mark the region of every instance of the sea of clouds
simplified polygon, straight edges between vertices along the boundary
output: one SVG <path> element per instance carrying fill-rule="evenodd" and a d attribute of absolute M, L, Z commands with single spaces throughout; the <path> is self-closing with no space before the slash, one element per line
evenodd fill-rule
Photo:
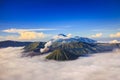
<path fill-rule="evenodd" d="M 63 61 L 45 60 L 45 58 L 43 58 L 47 55 L 31 57 L 21 57 L 22 49 L 24 47 L 7 47 L 9 48 L 4 48 L 0 49 L 0 80 L 120 80 L 120 50 L 117 50 L 117 49 L 112 52 L 102 53 L 94 54 L 88 57 L 80 57 L 79 59 L 71 61 Z"/>

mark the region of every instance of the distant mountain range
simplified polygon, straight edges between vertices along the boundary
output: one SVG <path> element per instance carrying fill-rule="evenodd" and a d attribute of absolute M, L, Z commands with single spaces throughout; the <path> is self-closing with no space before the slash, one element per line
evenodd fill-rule
<path fill-rule="evenodd" d="M 98 43 L 92 44 L 94 43 L 90 44 L 92 43 L 77 42 L 65 43 L 61 44 L 60 42 L 56 42 L 51 45 L 49 51 L 44 53 L 41 53 L 40 51 L 41 47 L 42 49 L 45 43 L 44 44 L 40 42 L 41 43 L 37 43 L 38 44 L 34 47 L 32 46 L 36 44 L 36 43 L 33 43 L 29 45 L 24 48 L 26 52 L 26 53 L 23 54 L 23 56 L 33 56 L 45 54 L 48 54 L 46 57 L 46 59 L 61 60 L 59 61 L 64 60 L 73 60 L 78 58 L 78 57 L 90 54 L 103 52 L 110 51 L 111 51 L 116 48 L 120 48 L 120 43 L 115 44 L 103 43 Z M 49 55 L 48 52 L 49 52 L 50 52 Z M 31 47 L 33 48 L 28 48 Z M 27 52 L 26 50 L 27 48 Z"/>
<path fill-rule="evenodd" d="M 51 59 L 60 61 L 67 60 L 72 60 L 76 59 L 81 56 L 84 56 L 89 54 L 98 53 L 102 52 L 111 51 L 116 48 L 120 48 L 120 43 L 113 44 L 107 43 L 97 43 L 97 41 L 87 38 L 78 37 L 72 38 L 64 38 L 67 36 L 63 35 L 62 34 L 63 38 L 62 36 L 63 39 L 59 38 L 60 39 L 52 39 L 49 41 L 48 42 L 32 43 L 24 48 L 26 53 L 23 53 L 23 56 L 33 56 L 45 54 L 49 54 L 46 57 L 46 59 Z M 40 49 L 44 49 L 42 48 L 46 48 L 45 52 L 40 52 Z M 46 46 L 49 43 L 52 45 Z M 51 53 L 48 53 L 49 52 Z"/>
<path fill-rule="evenodd" d="M 24 42 L 14 41 L 9 40 L 5 41 L 0 41 L 0 48 L 11 47 L 17 47 L 26 46 L 32 43 L 33 42 Z"/>
<path fill-rule="evenodd" d="M 113 43 L 115 44 L 107 43 L 97 43 L 97 41 L 93 40 L 88 38 L 80 37 L 77 36 L 72 38 L 67 36 L 63 34 L 60 34 L 58 35 L 54 38 L 47 42 L 25 42 L 13 41 L 7 40 L 9 41 L 1 41 L 0 44 L 0 48 L 11 47 L 17 47 L 26 46 L 22 49 L 24 49 L 24 52 L 22 54 L 23 57 L 31 56 L 31 57 L 44 54 L 47 54 L 46 59 L 62 61 L 67 60 L 72 60 L 76 59 L 81 56 L 84 56 L 95 53 L 99 53 L 109 51 L 111 51 L 116 48 L 120 48 L 120 43 Z M 41 53 L 41 48 L 44 51 L 42 52 Z"/>

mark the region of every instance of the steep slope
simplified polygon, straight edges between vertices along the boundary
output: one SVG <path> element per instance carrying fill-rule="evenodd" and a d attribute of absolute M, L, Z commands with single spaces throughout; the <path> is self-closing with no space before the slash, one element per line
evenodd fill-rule
<path fill-rule="evenodd" d="M 54 45 L 55 47 L 57 46 L 53 44 L 59 44 L 60 45 L 64 43 L 69 43 L 67 44 L 71 43 L 76 42 L 74 43 L 80 42 L 92 44 L 96 44 L 94 43 L 98 42 L 92 39 L 81 37 L 77 36 L 75 37 L 71 37 L 71 34 L 66 35 L 62 34 L 57 34 L 59 35 L 54 36 L 52 39 L 47 42 L 46 43 L 44 47 L 45 48 L 40 49 L 41 54 L 42 53 L 46 53 L 49 52 L 51 48 L 50 47 Z"/>
<path fill-rule="evenodd" d="M 103 48 L 96 45 L 98 44 L 91 44 L 80 42 L 73 42 L 69 43 L 64 43 L 62 44 L 58 43 L 54 43 L 51 47 L 51 51 L 53 52 L 46 57 L 47 59 L 62 60 L 71 60 L 76 59 L 80 56 L 81 56 L 91 53 L 96 53 L 101 51 L 102 49 Z"/>
<path fill-rule="evenodd" d="M 74 54 L 69 52 L 68 50 L 62 49 L 57 49 L 55 50 L 50 54 L 47 56 L 45 57 L 48 59 L 61 60 L 73 60 L 77 58 L 78 58 L 78 56 Z"/>
<path fill-rule="evenodd" d="M 25 51 L 25 52 L 34 51 L 37 47 L 39 44 L 39 42 L 34 42 L 30 44 L 29 45 L 24 47 Z"/>
<path fill-rule="evenodd" d="M 36 52 L 40 52 L 38 51 L 39 49 L 44 47 L 45 42 L 34 42 L 24 47 L 25 52 L 33 51 Z"/>
<path fill-rule="evenodd" d="M 72 42 L 70 43 L 64 43 L 62 44 L 58 43 L 54 43 L 51 47 L 51 51 L 53 51 L 49 54 L 48 55 L 46 58 L 47 59 L 60 60 L 58 61 L 65 60 L 71 60 L 79 58 L 78 57 L 90 54 L 96 53 L 100 52 L 98 53 L 102 52 L 111 51 L 116 48 L 120 48 L 120 44 L 111 44 L 103 43 L 105 44 L 102 43 L 92 44 L 80 42 Z"/>
<path fill-rule="evenodd" d="M 101 52 L 111 51 L 116 48 L 120 48 L 120 44 L 119 43 L 115 44 L 105 43 L 96 43 L 98 42 L 92 39 L 76 36 L 77 37 L 71 37 L 68 35 L 61 34 L 57 35 L 47 42 L 35 42 L 29 45 L 24 48 L 25 49 L 25 53 L 22 55 L 27 56 L 34 56 L 48 53 L 48 56 L 47 54 L 46 59 L 50 59 L 62 61 L 60 60 L 71 60 L 76 59 L 81 56 L 86 56 L 90 54 Z"/>
<path fill-rule="evenodd" d="M 45 43 L 46 42 L 34 42 L 24 47 L 24 51 L 22 55 L 23 57 L 28 56 L 32 56 L 30 57 L 34 56 L 42 54 L 40 52 L 40 48 L 43 48 Z"/>

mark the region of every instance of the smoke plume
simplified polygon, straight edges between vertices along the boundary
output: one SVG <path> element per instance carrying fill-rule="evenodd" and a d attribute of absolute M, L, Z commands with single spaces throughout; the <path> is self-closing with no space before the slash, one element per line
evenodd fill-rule
<path fill-rule="evenodd" d="M 40 49 L 40 51 L 41 53 L 46 52 L 48 51 L 50 46 L 52 45 L 52 41 L 48 41 L 45 45 L 44 48 Z"/>

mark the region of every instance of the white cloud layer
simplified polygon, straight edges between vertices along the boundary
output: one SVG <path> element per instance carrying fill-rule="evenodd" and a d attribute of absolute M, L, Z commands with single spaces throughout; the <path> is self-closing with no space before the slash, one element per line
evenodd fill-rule
<path fill-rule="evenodd" d="M 29 57 L 25 57 L 23 58 L 19 56 L 21 56 L 22 48 L 22 47 L 15 48 L 9 47 L 10 48 L 6 48 L 0 49 L 0 80 L 120 80 L 120 50 L 116 49 L 114 52 L 95 54 L 91 56 L 87 57 L 80 57 L 79 59 L 72 61 L 68 61 L 60 62 L 51 60 L 46 60 L 43 58 L 47 55 L 32 57 L 34 58 Z"/>
<path fill-rule="evenodd" d="M 9 29 L 3 30 L 1 31 L 6 32 L 14 33 L 22 31 L 46 31 L 53 30 L 57 30 L 59 29 L 51 28 L 44 28 L 32 29 L 20 29 L 13 28 Z"/>

